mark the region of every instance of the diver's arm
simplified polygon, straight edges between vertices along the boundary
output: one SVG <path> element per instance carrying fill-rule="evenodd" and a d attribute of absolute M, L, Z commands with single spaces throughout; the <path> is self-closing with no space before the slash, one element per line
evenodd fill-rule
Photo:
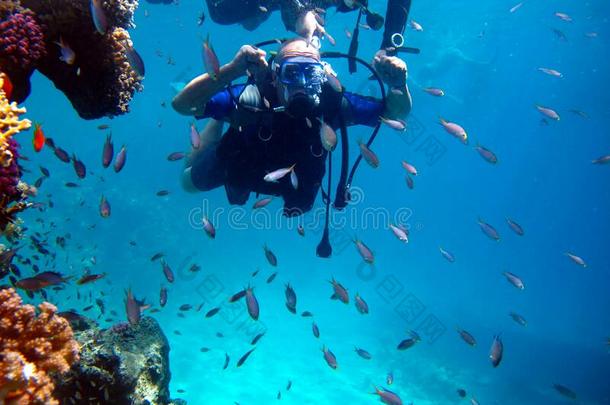
<path fill-rule="evenodd" d="M 379 99 L 348 92 L 344 92 L 342 101 L 341 110 L 346 126 L 363 125 L 373 127 L 378 124 L 380 117 L 391 119 L 405 119 L 411 108 L 411 99 L 407 86 L 400 88 L 388 89 L 386 97 L 386 105 Z M 339 128 L 339 121 L 331 123 L 334 128 Z"/>
<path fill-rule="evenodd" d="M 389 87 L 387 93 L 386 100 L 386 104 L 383 117 L 389 119 L 404 119 L 410 112 L 412 108 L 412 100 L 408 86 L 406 84 L 399 87 Z"/>
<path fill-rule="evenodd" d="M 386 99 L 385 106 L 381 100 L 348 92 L 344 93 L 341 109 L 345 122 L 346 126 L 357 125 L 375 126 L 379 121 L 380 117 L 391 119 L 404 119 L 410 113 L 412 106 L 412 99 L 406 82 L 407 74 L 406 64 L 401 59 L 391 56 L 387 56 L 383 49 L 377 52 L 373 61 L 373 66 L 383 82 L 387 84 Z M 337 126 L 338 122 L 333 124 Z"/>
<path fill-rule="evenodd" d="M 179 113 L 185 115 L 203 115 L 207 103 L 214 95 L 222 90 L 234 80 L 238 78 L 242 75 L 233 63 L 234 62 L 230 62 L 220 68 L 220 72 L 216 80 L 207 73 L 198 76 L 192 80 L 176 95 L 172 101 L 173 108 Z"/>
<path fill-rule="evenodd" d="M 379 50 L 376 54 L 373 60 L 373 67 L 382 79 L 389 87 L 386 98 L 386 104 L 384 112 L 384 118 L 393 119 L 405 118 L 411 110 L 412 106 L 412 99 L 406 82 L 407 76 L 407 67 L 405 62 L 401 59 L 395 56 L 388 56 L 385 50 Z"/>
<path fill-rule="evenodd" d="M 255 75 L 261 69 L 266 69 L 268 66 L 265 58 L 266 54 L 264 51 L 253 47 L 249 45 L 244 45 L 240 49 L 232 61 L 222 66 L 216 79 L 212 78 L 209 74 L 205 73 L 197 77 L 187 84 L 183 90 L 175 96 L 172 101 L 172 105 L 175 110 L 181 114 L 202 116 L 204 112 L 206 104 L 210 99 L 233 81 L 240 77 L 245 75 L 248 70 Z"/>
<path fill-rule="evenodd" d="M 341 107 L 341 112 L 346 126 L 363 125 L 373 127 L 377 125 L 379 121 L 379 117 L 383 116 L 384 108 L 382 101 L 373 97 L 361 95 L 345 91 L 343 95 Z M 340 123 L 338 120 L 330 124 L 334 128 L 339 128 Z"/>
<path fill-rule="evenodd" d="M 279 0 L 279 4 L 281 13 L 281 17 L 286 29 L 305 37 L 307 29 L 304 25 L 307 20 L 306 15 L 311 13 L 312 15 L 324 13 L 329 7 L 337 7 L 337 11 L 350 11 L 354 9 L 344 5 L 344 0 L 311 0 L 307 1 L 299 0 Z M 321 34 L 323 30 L 322 26 L 323 22 L 316 23 L 317 19 L 313 18 L 314 25 L 311 29 L 310 35 L 317 31 Z M 323 14 L 321 20 L 323 20 Z"/>

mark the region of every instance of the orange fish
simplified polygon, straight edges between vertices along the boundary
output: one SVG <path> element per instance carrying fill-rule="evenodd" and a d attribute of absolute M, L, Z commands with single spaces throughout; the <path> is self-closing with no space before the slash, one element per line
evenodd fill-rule
<path fill-rule="evenodd" d="M 35 128 L 33 140 L 33 146 L 35 151 L 38 152 L 42 149 L 45 144 L 45 136 L 40 124 L 35 124 Z"/>
<path fill-rule="evenodd" d="M 12 93 L 13 89 L 13 86 L 8 76 L 9 75 L 3 74 L 5 73 L 0 73 L 0 74 L 2 81 L 2 86 L 1 90 L 4 91 L 6 97 L 9 101 L 11 98 Z"/>

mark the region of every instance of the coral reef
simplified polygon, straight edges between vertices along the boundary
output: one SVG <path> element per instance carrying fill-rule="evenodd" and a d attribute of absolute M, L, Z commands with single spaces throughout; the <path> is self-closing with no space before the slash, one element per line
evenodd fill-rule
<path fill-rule="evenodd" d="M 15 86 L 15 91 L 11 98 L 19 102 L 23 101 L 29 93 L 30 89 L 29 78 L 33 71 L 38 60 L 45 55 L 45 45 L 42 30 L 30 10 L 19 10 L 11 3 L 11 13 L 4 11 L 0 5 L 0 67 L 11 79 Z"/>
<path fill-rule="evenodd" d="M 20 2 L 13 0 L 0 0 L 0 65 L 8 74 L 15 87 L 13 99 L 20 102 L 26 98 L 30 89 L 29 78 L 35 68 L 52 81 L 68 98 L 79 115 L 86 120 L 123 114 L 129 110 L 128 105 L 135 92 L 142 90 L 141 79 L 128 63 L 125 44 L 132 45 L 127 29 L 134 26 L 133 15 L 138 5 L 138 0 L 102 0 L 102 6 L 109 26 L 105 35 L 97 32 L 91 15 L 90 0 L 24 0 Z M 75 54 L 74 64 L 68 64 L 59 59 L 61 50 L 57 43 L 61 38 Z"/>
<path fill-rule="evenodd" d="M 5 229 L 7 225 L 15 220 L 15 214 L 25 209 L 27 205 L 24 200 L 31 191 L 24 183 L 20 182 L 21 170 L 18 164 L 18 145 L 12 136 L 31 127 L 31 122 L 26 119 L 20 119 L 20 116 L 26 112 L 25 108 L 19 108 L 15 102 L 10 103 L 2 89 L 4 81 L 4 76 L 0 71 L 0 236 Z"/>
<path fill-rule="evenodd" d="M 109 329 L 101 330 L 91 323 L 87 325 L 81 321 L 79 331 L 75 332 L 75 336 L 82 346 L 80 361 L 73 365 L 69 372 L 56 382 L 55 397 L 64 402 L 79 403 L 80 398 L 86 398 L 91 403 L 107 403 L 110 398 L 115 405 L 139 405 L 150 404 L 163 405 L 175 403 L 169 399 L 169 383 L 170 379 L 169 360 L 169 343 L 156 321 L 149 317 L 145 317 L 137 325 L 121 324 Z"/>
<path fill-rule="evenodd" d="M 104 7 L 107 12 L 107 16 L 111 25 L 124 28 L 131 28 L 135 27 L 133 20 L 133 16 L 138 6 L 138 0 L 104 0 Z"/>
<path fill-rule="evenodd" d="M 105 0 L 102 5 L 109 23 L 109 31 L 102 35 L 95 30 L 88 0 L 51 0 L 43 2 L 36 0 L 24 0 L 20 3 L 33 11 L 44 27 L 45 41 L 47 48 L 47 56 L 38 61 L 37 69 L 51 80 L 64 93 L 82 118 L 91 119 L 122 114 L 128 112 L 128 104 L 135 92 L 142 89 L 141 80 L 131 67 L 125 53 L 124 42 L 131 43 L 126 29 L 132 25 L 133 13 L 138 3 L 133 0 Z M 61 37 L 77 55 L 73 65 L 68 65 L 59 59 L 61 50 L 55 43 Z"/>
<path fill-rule="evenodd" d="M 20 4 L 19 0 L 0 0 L 0 17 L 3 17 L 9 14 L 10 14 L 22 11 L 22 8 Z"/>
<path fill-rule="evenodd" d="M 28 119 L 19 120 L 20 116 L 26 112 L 26 108 L 19 108 L 15 102 L 10 103 L 2 89 L 4 81 L 4 77 L 0 72 L 0 145 L 2 145 L 7 139 L 23 130 L 31 128 L 31 123 Z"/>
<path fill-rule="evenodd" d="M 4 145 L 0 147 L 0 154 L 3 154 L 0 158 L 0 235 L 3 234 L 8 224 L 14 222 L 16 214 L 26 208 L 26 204 L 24 200 L 24 196 L 20 189 L 20 180 L 21 172 L 17 163 L 18 153 L 17 148 L 17 144 L 13 139 L 9 138 Z"/>
<path fill-rule="evenodd" d="M 0 290 L 0 403 L 17 404 L 15 405 L 27 404 L 54 405 L 59 403 L 52 396 L 54 385 L 49 373 L 65 373 L 78 358 L 79 346 L 73 337 L 73 333 L 68 321 L 56 315 L 56 307 L 46 302 L 38 305 L 39 315 L 32 305 L 23 305 L 20 296 L 12 289 Z"/>

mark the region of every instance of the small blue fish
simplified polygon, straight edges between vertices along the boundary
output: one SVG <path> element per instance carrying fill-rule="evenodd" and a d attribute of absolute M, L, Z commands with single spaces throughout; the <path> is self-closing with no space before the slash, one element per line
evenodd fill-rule
<path fill-rule="evenodd" d="M 487 223 L 483 221 L 479 218 L 478 223 L 480 227 L 484 234 L 488 236 L 491 240 L 492 239 L 499 242 L 500 238 L 499 234 L 494 227 Z"/>
<path fill-rule="evenodd" d="M 524 283 L 520 277 L 510 272 L 507 271 L 502 273 L 506 278 L 508 282 L 518 289 L 522 290 L 526 289 Z"/>
<path fill-rule="evenodd" d="M 285 287 L 286 306 L 289 311 L 294 314 L 296 313 L 297 296 L 294 290 L 288 282 Z"/>
<path fill-rule="evenodd" d="M 108 167 L 112 161 L 114 154 L 114 150 L 112 141 L 111 137 L 111 133 L 106 136 L 106 140 L 104 144 L 102 156 L 102 164 L 104 168 Z"/>
<path fill-rule="evenodd" d="M 101 217 L 106 218 L 110 216 L 111 212 L 111 208 L 109 203 L 103 194 L 101 198 L 99 210 Z"/>
<path fill-rule="evenodd" d="M 409 331 L 410 337 L 401 341 L 398 345 L 397 348 L 399 350 L 404 350 L 408 349 L 412 347 L 420 341 L 421 341 L 421 337 L 414 331 Z"/>
<path fill-rule="evenodd" d="M 384 404 L 393 405 L 402 405 L 403 403 L 401 398 L 395 393 L 382 387 L 380 390 L 378 387 L 374 387 L 375 389 L 375 393 L 372 393 L 379 396 L 381 400 Z"/>
<path fill-rule="evenodd" d="M 197 129 L 194 123 L 190 123 L 190 138 L 191 146 L 195 149 L 199 149 L 201 146 L 201 141 L 198 130 Z"/>
<path fill-rule="evenodd" d="M 238 367 L 240 367 L 247 359 L 250 355 L 256 348 L 252 348 L 243 355 L 238 361 L 236 365 Z"/>
<path fill-rule="evenodd" d="M 129 43 L 125 42 L 124 44 L 125 50 L 125 54 L 130 65 L 136 74 L 141 78 L 145 76 L 145 66 L 143 60 L 139 54 Z"/>
<path fill-rule="evenodd" d="M 319 329 L 317 325 L 314 320 L 314 322 L 312 322 L 312 331 L 313 335 L 317 338 L 319 338 L 320 334 L 320 333 Z"/>
<path fill-rule="evenodd" d="M 207 72 L 213 79 L 213 80 L 217 80 L 220 72 L 220 66 L 219 61 L 213 48 L 210 42 L 209 33 L 203 45 L 203 58 L 205 67 Z"/>
<path fill-rule="evenodd" d="M 514 312 L 510 312 L 509 315 L 515 322 L 522 326 L 527 326 L 527 322 L 525 318 L 521 315 Z"/>
<path fill-rule="evenodd" d="M 497 164 L 498 160 L 497 156 L 490 150 L 478 144 L 475 148 L 482 158 L 488 162 L 492 164 Z"/>
<path fill-rule="evenodd" d="M 371 354 L 367 351 L 361 348 L 355 347 L 354 349 L 357 354 L 364 359 L 369 360 L 372 358 Z"/>
<path fill-rule="evenodd" d="M 564 386 L 560 384 L 553 384 L 553 388 L 562 395 L 567 398 L 574 400 L 576 400 L 577 396 L 575 392 L 565 386 Z"/>
<path fill-rule="evenodd" d="M 394 381 L 394 379 L 393 372 L 389 371 L 386 377 L 386 382 L 388 385 L 392 385 Z"/>
<path fill-rule="evenodd" d="M 349 295 L 347 289 L 344 287 L 338 282 L 333 278 L 330 282 L 332 284 L 333 288 L 333 294 L 331 295 L 331 299 L 335 300 L 336 298 L 345 304 L 349 304 Z"/>
<path fill-rule="evenodd" d="M 489 357 L 493 367 L 497 367 L 500 363 L 502 359 L 503 355 L 503 343 L 500 335 L 495 335 L 492 344 L 490 351 Z"/>
<path fill-rule="evenodd" d="M 462 329 L 456 326 L 456 330 L 460 336 L 468 345 L 472 346 L 476 346 L 476 340 L 472 334 L 467 331 Z"/>
<path fill-rule="evenodd" d="M 86 177 L 86 168 L 82 161 L 81 161 L 77 158 L 75 154 L 73 154 L 72 157 L 73 166 L 76 174 L 79 179 L 82 179 Z"/>
<path fill-rule="evenodd" d="M 64 41 L 62 37 L 61 36 L 59 42 L 55 42 L 60 48 L 61 55 L 59 59 L 69 65 L 73 64 L 75 60 L 75 54 L 68 44 Z"/>
<path fill-rule="evenodd" d="M 259 307 L 258 302 L 253 292 L 253 288 L 249 286 L 246 290 L 246 303 L 248 312 L 251 318 L 255 320 L 258 320 L 259 316 Z"/>
<path fill-rule="evenodd" d="M 98 33 L 105 34 L 108 28 L 108 21 L 105 13 L 102 6 L 102 0 L 91 0 L 90 5 L 90 9 L 94 25 Z"/>
<path fill-rule="evenodd" d="M 450 252 L 446 250 L 441 247 L 439 247 L 439 250 L 442 256 L 447 260 L 452 263 L 455 261 L 455 256 Z"/>
<path fill-rule="evenodd" d="M 506 220 L 509 226 L 517 235 L 522 236 L 524 235 L 524 231 L 522 227 L 517 223 L 511 219 L 510 218 L 506 218 Z"/>
<path fill-rule="evenodd" d="M 136 299 L 132 293 L 130 289 L 126 291 L 125 306 L 128 320 L 130 325 L 137 325 L 141 318 L 141 310 L 144 305 L 144 302 Z"/>
<path fill-rule="evenodd" d="M 324 346 L 322 347 L 323 355 L 323 356 L 329 367 L 333 369 L 337 369 L 338 368 L 338 364 L 335 356 L 329 349 Z"/>
<path fill-rule="evenodd" d="M 116 156 L 114 164 L 114 171 L 117 173 L 121 171 L 125 164 L 126 160 L 126 147 L 127 146 L 123 145 L 120 150 L 118 154 Z"/>
<path fill-rule="evenodd" d="M 355 300 L 355 304 L 357 309 L 359 313 L 364 314 L 368 314 L 369 312 L 368 304 L 362 298 L 358 293 L 356 293 Z"/>

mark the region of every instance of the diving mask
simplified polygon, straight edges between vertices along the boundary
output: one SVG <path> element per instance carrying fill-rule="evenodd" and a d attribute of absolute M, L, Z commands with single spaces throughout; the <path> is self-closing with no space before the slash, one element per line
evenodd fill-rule
<path fill-rule="evenodd" d="M 310 58 L 302 57 L 293 57 L 275 66 L 276 72 L 280 82 L 286 86 L 293 87 L 301 87 L 313 93 L 320 93 L 322 84 L 327 80 L 324 65 Z"/>
<path fill-rule="evenodd" d="M 286 105 L 287 111 L 294 116 L 305 116 L 313 114 L 315 109 L 320 103 L 320 96 L 322 92 L 323 84 L 328 80 L 326 74 L 325 66 L 326 64 L 308 56 L 292 56 L 278 64 L 275 62 L 273 68 L 276 74 L 277 79 L 281 85 L 281 89 Z"/>

